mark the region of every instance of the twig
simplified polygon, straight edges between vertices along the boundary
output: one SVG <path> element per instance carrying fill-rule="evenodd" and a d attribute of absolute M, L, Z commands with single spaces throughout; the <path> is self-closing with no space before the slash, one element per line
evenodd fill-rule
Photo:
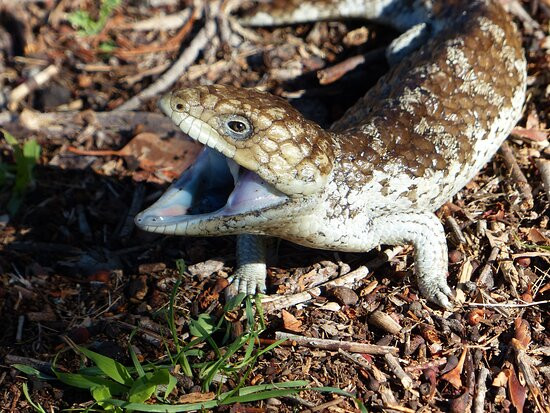
<path fill-rule="evenodd" d="M 486 382 L 489 374 L 489 370 L 482 365 L 478 374 L 478 378 L 476 384 L 476 392 L 475 397 L 473 403 L 473 413 L 482 413 L 485 411 L 484 406 L 485 398 L 487 390 Z"/>
<path fill-rule="evenodd" d="M 541 177 L 546 193 L 548 202 L 549 200 L 550 202 L 550 160 L 541 158 L 540 158 L 536 160 L 536 165 L 541 175 Z"/>
<path fill-rule="evenodd" d="M 24 127 L 31 130 L 37 131 L 49 138 L 58 139 L 61 137 L 68 136 L 74 138 L 90 123 L 90 118 L 98 129 L 105 131 L 115 131 L 119 133 L 122 131 L 128 131 L 132 132 L 139 126 L 143 132 L 148 131 L 161 135 L 176 133 L 181 133 L 171 120 L 159 113 L 123 111 L 113 112 L 99 112 L 87 111 L 75 113 L 58 112 L 41 113 L 30 110 L 24 109 L 20 116 L 12 118 L 12 125 L 15 127 Z"/>
<path fill-rule="evenodd" d="M 535 404 L 540 412 L 550 412 L 550 406 L 548 406 L 543 396 L 540 385 L 537 380 L 533 371 L 533 362 L 516 339 L 515 343 L 513 340 L 512 346 L 515 352 L 517 366 L 521 372 L 524 380 L 535 402 Z"/>
<path fill-rule="evenodd" d="M 351 362 L 355 363 L 367 371 L 372 375 L 374 379 L 381 383 L 387 382 L 387 375 L 378 369 L 374 364 L 368 363 L 364 357 L 360 354 L 353 354 L 346 351 L 342 349 L 338 349 L 338 353 L 344 358 Z"/>
<path fill-rule="evenodd" d="M 441 366 L 447 363 L 447 358 L 443 357 L 438 359 L 432 360 L 419 364 L 406 366 L 405 369 L 408 372 L 413 374 L 414 375 L 419 372 L 429 369 L 439 368 Z"/>
<path fill-rule="evenodd" d="M 11 92 L 9 96 L 9 107 L 13 110 L 17 104 L 31 92 L 49 81 L 53 77 L 59 73 L 59 68 L 52 64 L 29 79 L 25 82 L 14 88 Z"/>
<path fill-rule="evenodd" d="M 395 347 L 391 346 L 383 346 L 371 344 L 359 343 L 335 340 L 300 336 L 283 332 L 275 332 L 275 340 L 286 339 L 299 345 L 311 348 L 315 348 L 334 351 L 341 349 L 354 353 L 359 353 L 377 355 L 384 355 L 392 353 L 396 354 L 399 350 Z"/>
<path fill-rule="evenodd" d="M 511 303 L 507 302 L 503 303 L 468 303 L 468 306 L 473 307 L 483 307 L 498 308 L 496 307 L 505 308 L 522 308 L 550 304 L 550 300 L 543 300 L 545 301 L 540 301 L 528 303 Z"/>
<path fill-rule="evenodd" d="M 405 413 L 416 413 L 416 410 L 399 405 L 390 403 L 385 403 L 384 406 L 387 409 L 389 409 Z"/>
<path fill-rule="evenodd" d="M 201 50 L 209 43 L 216 33 L 216 26 L 214 20 L 208 18 L 205 25 L 197 34 L 188 46 L 170 68 L 151 85 L 118 107 L 113 111 L 133 110 L 138 108 L 143 102 L 152 98 L 165 91 L 173 85 L 185 71 L 196 59 Z"/>
<path fill-rule="evenodd" d="M 403 246 L 396 246 L 391 248 L 388 248 L 381 253 L 376 257 L 365 264 L 365 265 L 369 270 L 373 270 L 379 268 L 387 262 L 391 261 L 395 257 L 403 252 L 404 248 Z"/>
<path fill-rule="evenodd" d="M 317 76 L 321 85 L 325 85 L 330 84 L 340 79 L 347 73 L 351 71 L 360 65 L 365 64 L 384 59 L 386 47 L 378 48 L 361 55 L 354 56 L 328 68 L 317 71 Z"/>
<path fill-rule="evenodd" d="M 323 411 L 327 408 L 329 412 L 330 411 L 329 407 L 337 405 L 344 401 L 344 398 L 338 397 L 331 401 L 324 403 L 312 408 L 304 410 L 304 413 L 309 413 Z"/>
<path fill-rule="evenodd" d="M 404 388 L 404 389 L 408 390 L 412 389 L 413 385 L 413 381 L 411 377 L 404 371 L 399 362 L 397 358 L 391 354 L 388 353 L 384 355 L 385 361 L 392 372 L 400 381 Z"/>
<path fill-rule="evenodd" d="M 519 189 L 522 197 L 522 201 L 521 208 L 524 210 L 532 209 L 534 204 L 532 192 L 532 189 L 520 168 L 510 147 L 505 141 L 501 146 L 500 149 L 505 164 L 510 171 L 512 177 Z"/>
<path fill-rule="evenodd" d="M 487 285 L 486 279 L 487 279 L 491 270 L 491 265 L 493 264 L 497 257 L 500 250 L 499 246 L 494 246 L 496 247 L 493 247 L 487 261 L 482 269 L 478 278 L 477 285 L 479 286 L 483 285 Z"/>
<path fill-rule="evenodd" d="M 165 44 L 157 45 L 146 45 L 131 49 L 117 49 L 114 53 L 117 57 L 124 58 L 131 58 L 131 57 L 143 54 L 171 51 L 175 51 L 180 47 L 183 40 L 191 30 L 194 23 L 199 16 L 199 12 L 198 9 L 194 9 L 192 13 L 186 22 L 176 34 L 176 35 L 169 40 Z"/>
<path fill-rule="evenodd" d="M 262 302 L 265 312 L 269 313 L 296 305 L 312 299 L 322 294 L 321 288 L 326 288 L 339 286 L 352 285 L 364 278 L 369 274 L 369 270 L 363 266 L 343 276 L 307 290 L 303 292 L 292 295 L 282 296 L 270 296 L 263 299 Z"/>
<path fill-rule="evenodd" d="M 455 240 L 458 244 L 466 244 L 466 239 L 462 231 L 462 230 L 457 222 L 454 217 L 450 216 L 448 216 L 446 220 L 447 225 L 449 226 L 454 236 Z"/>
<path fill-rule="evenodd" d="M 538 22 L 531 17 L 523 7 L 518 0 L 512 0 L 508 2 L 507 1 L 506 5 L 510 13 L 514 15 L 520 19 L 524 25 L 527 32 L 534 33 L 532 32 L 536 30 L 540 30 L 540 26 Z"/>
<path fill-rule="evenodd" d="M 182 11 L 172 14 L 155 16 L 151 18 L 128 24 L 124 24 L 119 28 L 124 29 L 130 29 L 138 31 L 163 30 L 169 30 L 178 28 L 185 24 L 185 22 L 189 19 L 191 12 L 189 8 Z"/>
<path fill-rule="evenodd" d="M 53 367 L 51 363 L 32 358 L 20 356 L 12 354 L 7 354 L 4 359 L 4 363 L 8 365 L 17 364 L 23 364 L 34 368 L 44 373 L 51 374 L 52 372 L 51 368 Z"/>

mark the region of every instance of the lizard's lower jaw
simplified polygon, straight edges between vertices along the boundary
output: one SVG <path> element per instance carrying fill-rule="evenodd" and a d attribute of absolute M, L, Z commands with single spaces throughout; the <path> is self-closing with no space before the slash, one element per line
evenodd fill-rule
<path fill-rule="evenodd" d="M 262 214 L 262 211 L 282 204 L 288 201 L 288 197 L 264 181 L 256 174 L 239 166 L 234 162 L 215 150 L 206 146 L 193 165 L 181 175 L 161 197 L 151 206 L 137 215 L 135 219 L 136 225 L 143 230 L 167 234 L 182 235 L 192 235 L 195 231 L 195 227 L 206 221 L 210 223 L 217 221 L 228 228 L 228 233 L 232 232 L 228 223 L 238 217 Z"/>

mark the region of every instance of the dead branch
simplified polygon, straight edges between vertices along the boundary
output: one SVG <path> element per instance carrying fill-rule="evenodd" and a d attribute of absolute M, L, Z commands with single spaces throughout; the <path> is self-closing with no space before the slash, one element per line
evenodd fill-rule
<path fill-rule="evenodd" d="M 276 332 L 275 337 L 277 340 L 286 339 L 292 342 L 305 347 L 322 349 L 332 351 L 337 351 L 341 349 L 354 353 L 359 353 L 377 355 L 395 354 L 399 351 L 396 347 L 390 346 L 382 346 L 371 344 L 359 343 L 335 340 L 300 336 L 283 332 Z"/>

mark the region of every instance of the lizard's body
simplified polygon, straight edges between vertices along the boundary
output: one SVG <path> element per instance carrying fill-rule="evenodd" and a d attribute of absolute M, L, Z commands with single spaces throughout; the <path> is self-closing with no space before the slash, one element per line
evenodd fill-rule
<path fill-rule="evenodd" d="M 362 17 L 387 23 L 407 32 L 391 44 L 389 55 L 392 69 L 327 132 L 306 120 L 283 100 L 259 91 L 222 86 L 205 86 L 177 91 L 162 98 L 161 108 L 190 136 L 215 149 L 198 162 L 200 166 L 186 175 L 154 205 L 136 218 L 137 225 L 149 231 L 186 235 L 252 234 L 277 236 L 306 246 L 343 251 L 367 251 L 381 244 L 414 244 L 415 262 L 420 289 L 427 298 L 446 306 L 450 290 L 446 284 L 447 250 L 443 228 L 433 212 L 467 183 L 492 156 L 520 117 L 525 94 L 526 68 L 518 33 L 504 11 L 493 1 L 390 1 L 329 0 L 316 7 L 308 2 L 288 3 L 285 10 L 267 13 L 261 9 L 247 20 L 249 24 L 283 24 L 315 18 Z M 205 208 L 203 214 L 189 213 L 200 197 L 207 198 L 192 189 L 201 169 L 223 168 L 224 158 L 218 151 L 241 166 L 240 176 L 235 175 L 236 188 L 223 208 Z M 251 293 L 265 285 L 265 267 L 262 237 L 242 235 L 238 241 L 239 267 L 236 278 L 239 290 Z M 207 184 L 217 191 L 232 180 L 216 183 L 210 178 Z"/>

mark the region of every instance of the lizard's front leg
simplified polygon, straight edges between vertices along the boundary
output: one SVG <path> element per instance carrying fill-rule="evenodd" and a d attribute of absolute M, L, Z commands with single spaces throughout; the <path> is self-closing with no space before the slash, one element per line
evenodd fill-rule
<path fill-rule="evenodd" d="M 413 244 L 415 251 L 415 270 L 419 289 L 423 295 L 435 303 L 447 308 L 451 307 L 449 299 L 453 297 L 452 292 L 447 284 L 446 275 L 448 268 L 448 254 L 444 230 L 440 221 L 432 212 L 411 212 L 388 215 L 375 218 L 372 222 L 369 231 L 377 244 L 399 245 L 406 244 Z"/>
<path fill-rule="evenodd" d="M 261 292 L 265 292 L 266 286 L 266 258 L 267 238 L 263 236 L 244 234 L 237 236 L 236 250 L 237 264 L 235 274 L 229 278 L 230 285 L 227 292 L 229 296 L 239 293 L 245 293 L 251 295 Z"/>

